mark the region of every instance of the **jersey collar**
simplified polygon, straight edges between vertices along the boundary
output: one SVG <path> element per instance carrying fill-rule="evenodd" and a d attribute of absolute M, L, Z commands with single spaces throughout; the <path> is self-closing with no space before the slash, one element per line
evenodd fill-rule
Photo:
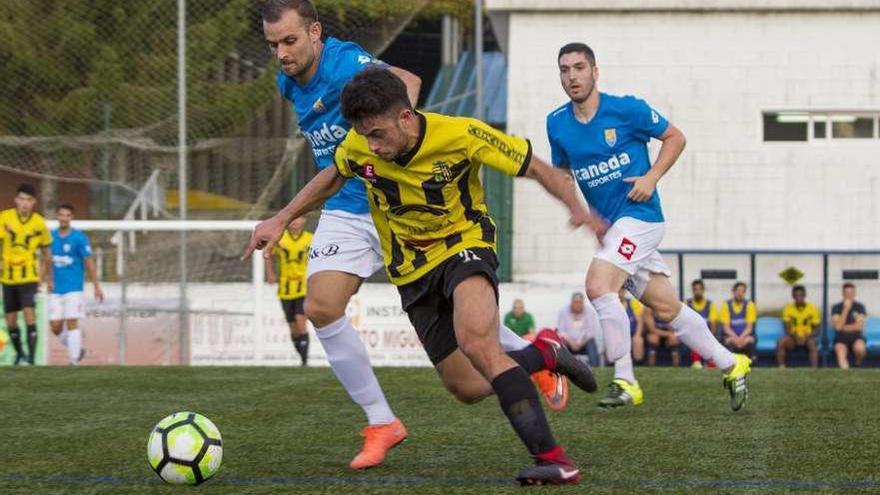
<path fill-rule="evenodd" d="M 393 160 L 397 164 L 406 167 L 418 152 L 424 140 L 427 125 L 425 116 L 421 113 L 416 111 L 415 113 L 419 118 L 420 131 L 417 142 L 411 151 L 405 154 L 399 156 Z"/>
<path fill-rule="evenodd" d="M 20 224 L 24 225 L 28 223 L 33 217 L 34 216 L 34 212 L 32 210 L 31 214 L 24 218 L 20 215 L 17 209 L 15 209 L 15 213 L 20 223 Z"/>

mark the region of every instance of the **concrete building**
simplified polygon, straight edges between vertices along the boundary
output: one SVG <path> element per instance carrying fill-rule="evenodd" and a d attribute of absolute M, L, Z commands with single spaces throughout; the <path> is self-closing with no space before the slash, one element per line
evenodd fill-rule
<path fill-rule="evenodd" d="M 660 185 L 668 225 L 665 248 L 880 249 L 880 1 L 876 0 L 616 0 L 486 0 L 489 15 L 508 60 L 508 131 L 531 138 L 537 155 L 550 159 L 544 123 L 546 114 L 567 101 L 558 79 L 557 51 L 566 42 L 583 41 L 596 50 L 600 90 L 614 94 L 635 94 L 648 102 L 685 132 L 689 142 L 683 155 Z M 515 181 L 513 278 L 522 281 L 579 277 L 594 249 L 586 235 L 568 231 L 563 210 L 531 181 Z M 660 143 L 654 142 L 651 149 L 655 155 Z"/>

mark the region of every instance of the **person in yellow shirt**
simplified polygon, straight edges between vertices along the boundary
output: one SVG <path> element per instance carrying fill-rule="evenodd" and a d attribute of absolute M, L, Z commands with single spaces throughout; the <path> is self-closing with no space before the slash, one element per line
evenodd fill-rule
<path fill-rule="evenodd" d="M 35 311 L 35 298 L 41 278 L 46 282 L 49 292 L 52 292 L 53 279 L 50 247 L 52 239 L 42 216 L 34 210 L 36 202 L 36 188 L 30 184 L 23 184 L 18 187 L 14 202 L 16 207 L 0 211 L 0 242 L 2 242 L 2 272 L 0 278 L 3 289 L 3 298 L 6 326 L 16 353 L 15 365 L 25 363 L 34 364 L 37 348 L 37 331 Z M 24 353 L 18 321 L 18 312 L 23 312 L 27 330 L 28 353 Z M 40 256 L 40 266 L 38 270 L 38 252 Z"/>
<path fill-rule="evenodd" d="M 733 287 L 733 297 L 722 304 L 719 319 L 723 329 L 722 340 L 725 346 L 733 352 L 743 352 L 754 361 L 757 359 L 755 348 L 754 325 L 757 320 L 757 311 L 755 303 L 745 298 L 746 290 L 746 284 L 742 282 L 736 282 Z"/>
<path fill-rule="evenodd" d="M 401 304 L 448 391 L 465 403 L 474 403 L 494 393 L 512 427 L 535 460 L 535 465 L 520 470 L 516 479 L 520 484 L 576 483 L 580 477 L 579 469 L 555 441 L 529 375 L 544 368 L 564 373 L 573 384 L 591 393 L 598 388 L 590 367 L 570 354 L 553 330 L 538 333 L 534 342 L 518 350 L 503 352 L 499 336 L 503 332 L 498 310 L 498 264 L 495 248 L 496 227 L 485 204 L 479 169 L 486 164 L 507 174 L 532 178 L 567 206 L 572 227 L 588 226 L 595 232 L 602 222 L 591 215 L 578 197 L 569 177 L 533 156 L 527 139 L 509 136 L 476 119 L 417 112 L 412 108 L 402 81 L 383 68 L 365 68 L 345 86 L 340 97 L 342 114 L 354 126 L 335 151 L 335 167 L 326 167 L 300 191 L 285 208 L 256 227 L 243 257 L 248 258 L 256 248 L 271 250 L 290 221 L 316 208 L 340 188 L 348 177 L 364 181 L 383 253 L 386 272 L 400 294 Z"/>
<path fill-rule="evenodd" d="M 715 305 L 712 300 L 705 297 L 705 285 L 702 279 L 694 279 L 691 285 L 692 291 L 692 297 L 688 298 L 684 301 L 686 305 L 692 309 L 703 318 L 713 335 L 717 336 L 718 313 Z M 692 367 L 697 368 L 702 368 L 704 364 L 704 358 L 695 351 L 691 350 L 691 357 Z M 707 363 L 712 367 L 715 363 Z"/>
<path fill-rule="evenodd" d="M 302 366 L 307 366 L 309 343 L 309 337 L 304 310 L 304 303 L 307 290 L 306 283 L 306 275 L 310 246 L 313 234 L 304 230 L 306 219 L 301 217 L 296 219 L 291 223 L 274 249 L 278 266 L 278 274 L 277 278 L 271 259 L 265 261 L 266 266 L 267 280 L 270 284 L 278 283 L 278 294 L 285 317 L 290 329 L 290 334 L 294 347 L 301 359 Z"/>
<path fill-rule="evenodd" d="M 818 308 L 814 305 L 806 301 L 806 288 L 801 285 L 797 285 L 792 288 L 793 302 L 786 305 L 783 310 L 782 317 L 785 327 L 785 334 L 778 340 L 777 349 L 777 362 L 780 367 L 785 367 L 786 352 L 801 348 L 806 348 L 808 352 L 810 363 L 813 368 L 818 368 L 818 349 L 816 340 L 821 322 L 821 318 Z"/>

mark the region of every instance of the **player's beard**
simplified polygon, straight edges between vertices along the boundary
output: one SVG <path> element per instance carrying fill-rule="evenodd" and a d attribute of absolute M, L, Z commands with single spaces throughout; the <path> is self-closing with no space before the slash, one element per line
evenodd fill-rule
<path fill-rule="evenodd" d="M 579 96 L 575 97 L 569 91 L 568 95 L 571 100 L 575 103 L 580 104 L 588 100 L 593 93 L 596 89 L 595 81 L 591 81 L 588 87 L 588 89 L 583 96 Z M 586 85 L 582 85 L 582 87 L 587 87 Z"/>
<path fill-rule="evenodd" d="M 317 58 L 313 53 L 311 56 L 305 58 L 306 62 L 302 64 L 297 64 L 296 66 L 297 70 L 293 73 L 289 73 L 285 72 L 286 75 L 293 78 L 297 78 L 301 77 L 309 71 L 313 66 L 316 62 Z"/>

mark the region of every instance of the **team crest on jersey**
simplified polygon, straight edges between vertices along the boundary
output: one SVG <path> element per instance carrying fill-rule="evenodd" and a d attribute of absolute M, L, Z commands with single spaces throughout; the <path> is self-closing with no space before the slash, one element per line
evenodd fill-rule
<path fill-rule="evenodd" d="M 365 163 L 363 169 L 363 177 L 371 182 L 375 182 L 376 178 L 374 165 L 370 163 Z"/>
<path fill-rule="evenodd" d="M 65 253 L 70 252 L 71 248 L 70 244 L 66 243 L 63 245 L 63 249 Z"/>
<path fill-rule="evenodd" d="M 604 136 L 606 144 L 611 147 L 615 146 L 617 139 L 616 128 L 604 129 Z"/>
<path fill-rule="evenodd" d="M 315 102 L 312 107 L 314 112 L 319 113 L 325 113 L 327 109 L 326 108 L 322 101 L 322 98 L 319 97 Z"/>
<path fill-rule="evenodd" d="M 432 170 L 434 174 L 434 181 L 440 183 L 449 183 L 452 179 L 452 173 L 449 167 L 445 162 L 441 161 L 434 162 Z"/>
<path fill-rule="evenodd" d="M 631 241 L 627 238 L 623 237 L 620 244 L 618 249 L 618 253 L 629 261 L 631 260 L 635 252 L 637 245 Z"/>

